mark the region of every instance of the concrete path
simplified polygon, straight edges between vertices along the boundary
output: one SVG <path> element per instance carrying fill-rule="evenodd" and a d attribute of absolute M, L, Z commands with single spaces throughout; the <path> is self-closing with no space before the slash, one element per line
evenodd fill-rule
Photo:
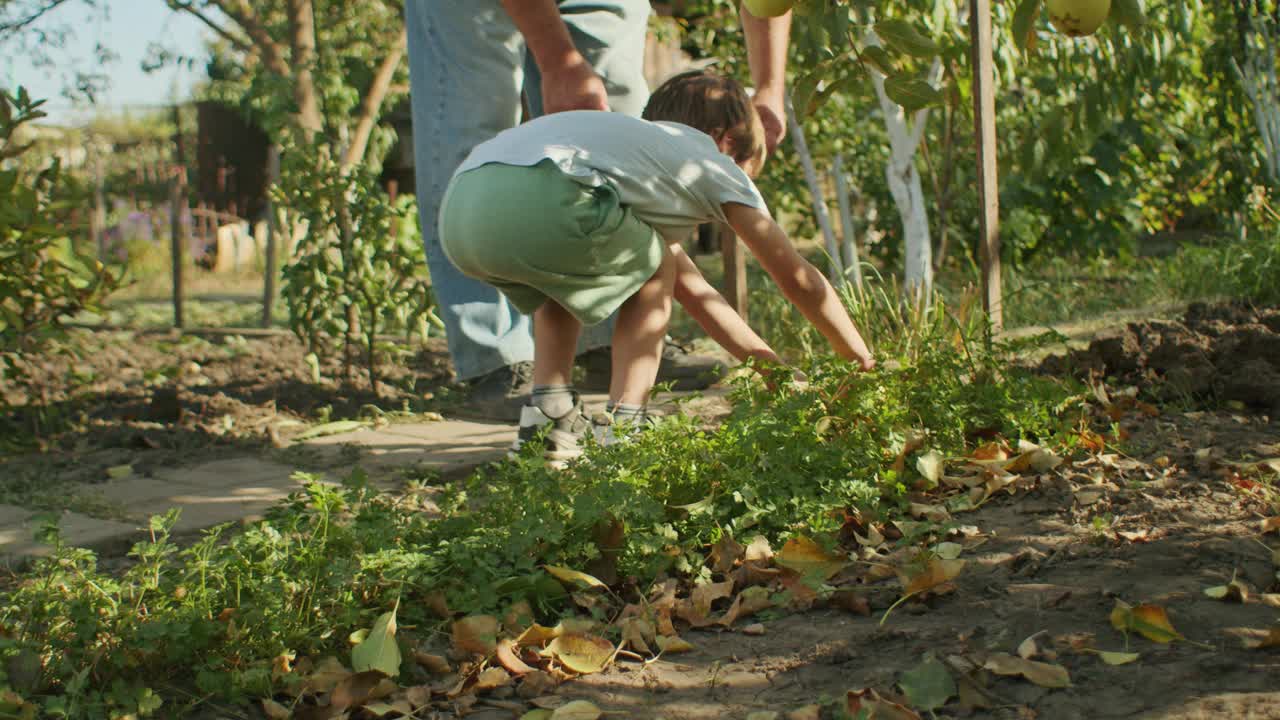
<path fill-rule="evenodd" d="M 400 423 L 326 436 L 294 444 L 294 450 L 275 454 L 275 459 L 253 456 L 230 457 L 191 466 L 159 469 L 149 476 L 129 476 L 112 479 L 101 485 L 86 486 L 86 494 L 100 494 L 104 505 L 118 510 L 102 514 L 113 517 L 92 517 L 68 510 L 59 516 L 59 524 L 65 543 L 109 554 L 121 554 L 143 537 L 149 518 L 175 508 L 182 510 L 174 532 L 185 536 L 224 523 L 238 523 L 255 518 L 304 485 L 295 475 L 299 467 L 280 461 L 279 456 L 297 452 L 303 466 L 323 465 L 325 476 L 336 481 L 358 466 L 366 470 L 377 484 L 394 488 L 403 469 L 431 470 L 446 478 L 457 478 L 486 463 L 502 458 L 515 436 L 514 426 L 454 419 L 436 421 Z M 22 508 L 0 504 L 0 564 L 17 565 L 50 550 L 33 539 L 41 514 Z M 690 403 L 688 410 L 706 416 L 727 411 L 726 391 L 712 390 Z M 588 412 L 603 408 L 604 396 L 587 396 Z"/>

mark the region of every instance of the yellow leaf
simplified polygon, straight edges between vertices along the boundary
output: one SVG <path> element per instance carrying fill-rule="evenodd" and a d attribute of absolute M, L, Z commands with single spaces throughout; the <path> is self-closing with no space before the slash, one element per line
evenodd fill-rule
<path fill-rule="evenodd" d="M 1034 661 L 1004 653 L 997 653 L 990 655 L 983 667 L 999 675 L 1010 676 L 1020 676 L 1042 687 L 1061 688 L 1070 686 L 1070 679 L 1068 671 L 1060 665 Z"/>
<path fill-rule="evenodd" d="M 552 641 L 546 651 L 568 669 L 579 674 L 590 674 L 602 671 L 614 657 L 615 647 L 608 641 L 601 637 L 578 634 L 563 634 Z"/>
<path fill-rule="evenodd" d="M 1276 516 L 1267 518 L 1261 521 L 1261 533 L 1264 534 L 1275 532 L 1280 529 L 1280 516 Z"/>
<path fill-rule="evenodd" d="M 523 631 L 516 639 L 516 644 L 521 646 L 540 645 L 557 637 L 560 633 L 560 628 L 549 628 L 535 623 Z"/>
<path fill-rule="evenodd" d="M 909 574 L 903 571 L 899 570 L 899 578 L 903 585 L 905 595 L 911 595 L 926 591 L 944 583 L 949 582 L 959 575 L 967 561 L 958 559 L 949 560 L 933 557 L 922 570 L 913 574 Z"/>
<path fill-rule="evenodd" d="M 929 481 L 931 487 L 936 487 L 943 475 L 945 463 L 944 457 L 934 449 L 917 458 L 916 467 L 922 477 Z"/>
<path fill-rule="evenodd" d="M 565 704 L 554 710 L 549 716 L 550 720 L 598 720 L 603 714 L 599 708 L 589 701 L 577 700 Z"/>
<path fill-rule="evenodd" d="M 669 636 L 658 636 L 655 641 L 660 650 L 664 653 L 673 654 L 689 652 L 696 648 L 692 644 L 675 635 Z"/>
<path fill-rule="evenodd" d="M 460 619 L 453 624 L 452 633 L 453 645 L 460 651 L 484 655 L 489 655 L 496 650 L 499 622 L 497 618 L 490 615 L 475 615 Z"/>
<path fill-rule="evenodd" d="M 550 565 L 543 565 L 544 569 L 549 573 L 558 579 L 567 584 L 593 588 L 607 588 L 606 584 L 589 574 L 563 567 Z"/>
<path fill-rule="evenodd" d="M 1118 601 L 1110 616 L 1111 624 L 1118 630 L 1125 632 L 1134 631 L 1155 642 L 1162 644 L 1184 639 L 1184 636 L 1173 628 L 1164 609 L 1153 604 L 1141 604 L 1137 606 L 1130 606 L 1122 601 Z"/>
<path fill-rule="evenodd" d="M 128 464 L 113 466 L 106 469 L 106 472 L 109 478 L 115 480 L 119 480 L 129 478 L 133 473 L 133 466 Z"/>
<path fill-rule="evenodd" d="M 1003 461 L 1008 459 L 1008 454 L 1000 443 L 990 442 L 976 448 L 970 456 L 972 459 L 980 461 Z"/>
<path fill-rule="evenodd" d="M 1227 585 L 1210 587 L 1203 590 L 1204 594 L 1210 598 L 1232 602 L 1243 603 L 1247 602 L 1249 593 L 1247 587 L 1240 580 L 1233 580 Z"/>
<path fill-rule="evenodd" d="M 1140 658 L 1140 653 L 1133 653 L 1109 651 L 1093 651 L 1108 665 L 1117 666 L 1134 662 Z"/>
<path fill-rule="evenodd" d="M 825 581 L 849 564 L 845 557 L 829 553 L 811 539 L 798 537 L 788 541 L 775 558 L 775 563 L 779 566 L 793 571 L 807 578 L 814 578 Z"/>

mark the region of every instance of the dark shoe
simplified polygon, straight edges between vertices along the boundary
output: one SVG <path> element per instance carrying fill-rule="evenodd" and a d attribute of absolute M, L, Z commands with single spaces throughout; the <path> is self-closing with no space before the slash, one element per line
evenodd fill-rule
<path fill-rule="evenodd" d="M 664 349 L 656 381 L 659 384 L 671 383 L 672 390 L 687 391 L 702 390 L 717 382 L 729 370 L 725 364 L 713 356 L 696 354 L 668 340 Z M 583 372 L 581 379 L 575 384 L 585 392 L 608 392 L 611 374 L 611 351 L 608 347 L 594 349 L 577 356 L 575 363 Z"/>
<path fill-rule="evenodd" d="M 543 447 L 542 456 L 552 467 L 560 467 L 582 454 L 582 442 L 593 426 L 584 415 L 582 402 L 574 393 L 574 406 L 564 416 L 550 417 L 540 408 L 531 404 L 525 405 L 521 410 L 518 433 L 511 446 L 508 457 L 515 459 L 526 444 L 541 440 Z"/>
<path fill-rule="evenodd" d="M 509 366 L 503 367 L 467 382 L 467 398 L 454 412 L 459 417 L 513 423 L 518 421 L 532 391 L 532 362 L 519 362 Z"/>

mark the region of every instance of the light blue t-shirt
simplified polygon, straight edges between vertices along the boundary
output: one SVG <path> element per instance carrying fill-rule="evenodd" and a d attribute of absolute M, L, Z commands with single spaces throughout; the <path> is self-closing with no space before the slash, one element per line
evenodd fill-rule
<path fill-rule="evenodd" d="M 530 167 L 550 158 L 562 171 L 587 185 L 611 184 L 618 191 L 620 200 L 639 219 L 656 228 L 670 241 L 684 240 L 695 225 L 705 222 L 726 221 L 721 204 L 733 202 L 768 211 L 765 201 L 748 175 L 720 150 L 710 135 L 675 122 L 653 122 L 617 113 L 600 111 L 569 111 L 544 116 L 508 130 L 475 147 L 454 175 L 491 163 Z"/>

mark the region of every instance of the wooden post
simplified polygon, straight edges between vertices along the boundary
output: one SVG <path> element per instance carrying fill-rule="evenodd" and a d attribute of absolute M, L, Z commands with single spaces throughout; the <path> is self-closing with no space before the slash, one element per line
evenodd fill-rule
<path fill-rule="evenodd" d="M 263 302 L 263 308 L 261 324 L 263 328 L 270 328 L 273 322 L 273 309 L 276 292 L 277 258 L 277 218 L 275 205 L 269 194 L 266 208 L 267 216 L 267 237 L 265 251 L 265 258 Z M 280 169 L 280 146 L 272 143 L 268 151 L 268 190 L 279 181 Z"/>
<path fill-rule="evenodd" d="M 186 170 L 183 160 L 184 156 L 183 147 L 180 108 L 175 106 L 173 112 L 175 127 L 175 151 L 174 174 L 171 185 L 170 201 L 171 223 L 171 250 L 172 294 L 174 314 L 174 327 L 181 330 L 184 326 L 183 289 L 183 271 L 185 259 L 186 236 L 182 222 L 186 209 Z"/>
<path fill-rule="evenodd" d="M 970 11 L 969 15 L 973 74 L 973 95 L 979 182 L 979 219 L 980 235 L 979 252 L 982 272 L 983 306 L 989 317 L 991 335 L 1000 332 L 1003 326 L 1001 280 L 998 180 L 994 90 L 991 0 L 970 0 Z"/>
<path fill-rule="evenodd" d="M 94 205 L 91 224 L 95 243 L 97 250 L 97 256 L 99 260 L 105 262 L 107 253 L 106 240 L 107 229 L 106 224 L 106 210 L 104 188 L 104 178 L 102 158 L 99 152 L 94 153 Z"/>
<path fill-rule="evenodd" d="M 745 256 L 742 246 L 733 230 L 727 225 L 720 225 L 719 231 L 724 270 L 725 293 L 730 304 L 746 322 L 748 316 L 747 284 Z"/>
<path fill-rule="evenodd" d="M 843 241 L 843 255 L 842 259 L 846 276 L 852 267 L 856 290 L 860 297 L 863 289 L 863 278 L 848 194 L 848 189 L 843 166 L 843 154 L 836 153 L 833 166 L 834 183 L 837 194 L 838 205 L 842 223 Z"/>

